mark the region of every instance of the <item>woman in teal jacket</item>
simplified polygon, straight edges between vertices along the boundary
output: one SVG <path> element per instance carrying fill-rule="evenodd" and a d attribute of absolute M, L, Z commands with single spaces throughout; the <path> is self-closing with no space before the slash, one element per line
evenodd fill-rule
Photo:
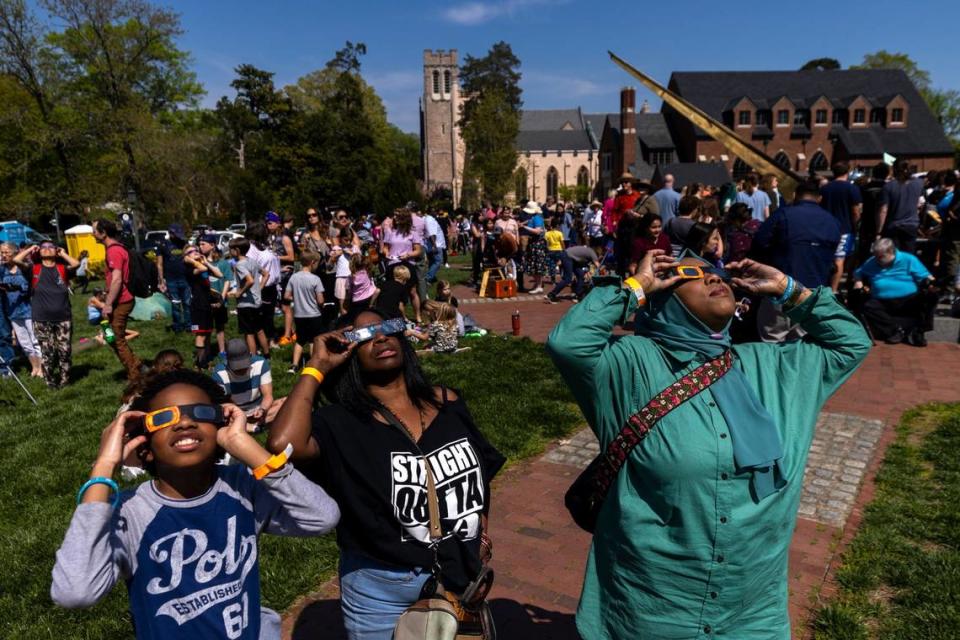
<path fill-rule="evenodd" d="M 616 338 L 610 330 L 637 308 L 638 295 L 617 279 L 602 281 L 560 321 L 549 337 L 547 348 L 604 449 L 632 415 L 663 389 L 705 362 L 732 348 L 734 367 L 716 383 L 663 418 L 631 454 L 610 489 L 600 514 L 587 564 L 576 621 L 585 640 L 608 639 L 729 638 L 739 640 L 789 640 L 787 557 L 800 497 L 804 469 L 818 414 L 825 401 L 866 357 L 871 343 L 859 322 L 839 304 L 828 288 L 810 291 L 773 268 L 747 260 L 727 266 L 734 285 L 756 296 L 768 295 L 786 300 L 787 316 L 808 332 L 803 341 L 779 344 L 756 343 L 731 346 L 727 330 L 734 315 L 735 302 L 727 274 L 694 257 L 684 257 L 679 264 L 703 267 L 703 278 L 683 279 L 671 274 L 678 264 L 658 250 L 645 258 L 633 282 L 646 292 L 647 302 L 637 313 L 638 335 Z"/>

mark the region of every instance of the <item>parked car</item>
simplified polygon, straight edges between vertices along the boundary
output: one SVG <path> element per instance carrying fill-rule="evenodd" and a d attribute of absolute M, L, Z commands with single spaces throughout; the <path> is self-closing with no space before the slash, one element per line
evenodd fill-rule
<path fill-rule="evenodd" d="M 236 223 L 230 225 L 227 230 L 235 233 L 242 234 L 246 232 L 247 227 L 246 223 Z"/>
<path fill-rule="evenodd" d="M 159 244 L 162 241 L 169 239 L 169 235 L 168 231 L 164 230 L 152 230 L 146 232 L 144 236 L 144 240 L 152 243 L 155 245 Z"/>
<path fill-rule="evenodd" d="M 24 243 L 31 244 L 38 244 L 43 241 L 47 241 L 52 240 L 50 236 L 41 233 L 17 221 L 0 222 L 0 242 L 9 242 L 19 246 Z"/>

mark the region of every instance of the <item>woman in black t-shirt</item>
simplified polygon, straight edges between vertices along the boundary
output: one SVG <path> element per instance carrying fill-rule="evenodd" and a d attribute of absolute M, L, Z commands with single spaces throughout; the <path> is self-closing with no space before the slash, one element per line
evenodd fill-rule
<path fill-rule="evenodd" d="M 346 630 L 351 638 L 391 638 L 398 616 L 418 599 L 435 557 L 429 546 L 429 522 L 424 457 L 429 461 L 439 500 L 443 538 L 438 548 L 442 582 L 449 591 L 461 594 L 490 557 L 491 545 L 486 533 L 491 481 L 505 461 L 477 429 L 463 400 L 450 390 L 432 386 L 421 369 L 413 349 L 402 333 L 381 325 L 387 316 L 369 309 L 357 316 L 355 328 L 373 327 L 374 337 L 358 344 L 347 341 L 340 331 L 317 337 L 310 361 L 271 427 L 268 446 L 275 453 L 292 444 L 294 461 L 314 460 L 315 478 L 337 501 L 342 512 L 336 536 L 340 550 L 341 602 Z M 322 389 L 332 403 L 313 410 L 317 389 Z M 402 425 L 393 426 L 386 416 L 392 413 Z M 321 386 L 310 368 L 320 371 Z"/>

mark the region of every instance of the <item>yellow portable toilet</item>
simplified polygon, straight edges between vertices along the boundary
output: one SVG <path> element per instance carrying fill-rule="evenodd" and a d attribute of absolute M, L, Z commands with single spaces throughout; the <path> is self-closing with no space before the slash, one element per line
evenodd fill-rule
<path fill-rule="evenodd" d="M 96 241 L 93 234 L 93 228 L 89 225 L 77 225 L 66 230 L 64 233 L 66 237 L 68 254 L 74 258 L 79 259 L 80 252 L 84 250 L 88 251 L 89 267 L 96 267 L 103 263 L 105 259 L 105 250 L 104 246 Z"/>

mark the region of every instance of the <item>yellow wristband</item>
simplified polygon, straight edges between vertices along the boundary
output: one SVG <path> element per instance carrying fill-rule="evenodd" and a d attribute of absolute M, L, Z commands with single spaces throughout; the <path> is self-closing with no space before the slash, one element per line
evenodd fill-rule
<path fill-rule="evenodd" d="M 288 444 L 286 448 L 279 454 L 273 456 L 261 465 L 255 468 L 252 472 L 256 480 L 260 480 L 275 471 L 283 467 L 286 463 L 293 450 L 292 444 Z"/>
<path fill-rule="evenodd" d="M 316 380 L 318 384 L 322 384 L 324 378 L 324 374 L 316 368 L 310 367 L 304 367 L 299 374 L 302 376 L 311 376 Z"/>
<path fill-rule="evenodd" d="M 624 282 L 632 291 L 636 299 L 638 306 L 644 306 L 646 299 L 642 286 L 635 277 L 629 277 Z"/>

